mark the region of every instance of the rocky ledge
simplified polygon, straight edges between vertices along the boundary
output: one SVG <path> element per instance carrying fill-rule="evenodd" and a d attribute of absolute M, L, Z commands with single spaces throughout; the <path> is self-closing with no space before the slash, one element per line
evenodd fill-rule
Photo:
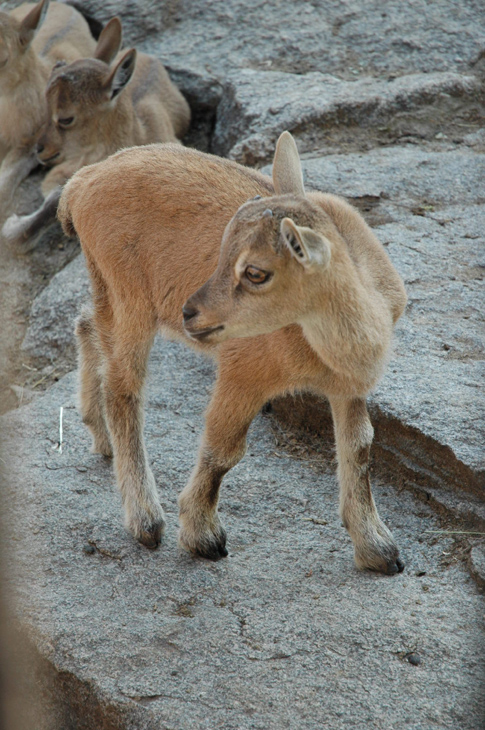
<path fill-rule="evenodd" d="M 33 302 L 20 352 L 21 363 L 34 375 L 13 384 L 23 406 L 3 418 L 3 461 L 9 466 L 4 509 L 9 540 L 7 587 L 16 604 L 15 623 L 38 669 L 34 677 L 41 709 L 25 726 L 46 730 L 68 727 L 118 729 L 267 728 L 392 728 L 477 730 L 485 709 L 478 677 L 483 677 L 480 625 L 484 577 L 484 345 L 483 298 L 485 208 L 484 59 L 484 9 L 472 0 L 445 0 L 441 3 L 336 1 L 327 4 L 230 0 L 226 3 L 97 2 L 85 0 L 83 8 L 102 21 L 120 13 L 127 41 L 159 56 L 189 99 L 195 120 L 186 143 L 260 167 L 270 164 L 277 135 L 286 127 L 295 135 L 303 157 L 305 185 L 346 197 L 363 212 L 405 280 L 410 302 L 397 330 L 390 366 L 369 402 L 375 430 L 373 477 L 378 506 L 402 548 L 407 570 L 392 579 L 356 571 L 350 542 L 338 519 L 331 425 L 325 404 L 308 397 L 280 400 L 251 427 L 248 455 L 227 477 L 222 490 L 221 513 L 229 533 L 229 558 L 213 565 L 178 551 L 176 498 L 191 471 L 213 375 L 212 366 L 180 346 L 158 341 L 152 354 L 146 430 L 149 453 L 169 521 L 160 550 L 146 552 L 124 532 L 110 461 L 89 454 L 89 439 L 75 408 L 75 374 L 75 353 L 71 326 L 88 289 L 84 261 L 78 256 L 49 281 Z M 5 278 L 11 289 L 27 286 L 33 269 L 50 272 L 72 257 L 73 247 L 55 227 L 31 256 L 17 261 L 19 274 Z M 59 408 L 64 407 L 63 448 L 59 450 Z M 14 339 L 21 340 L 24 324 L 19 319 Z M 28 203 L 19 196 L 18 211 Z"/>

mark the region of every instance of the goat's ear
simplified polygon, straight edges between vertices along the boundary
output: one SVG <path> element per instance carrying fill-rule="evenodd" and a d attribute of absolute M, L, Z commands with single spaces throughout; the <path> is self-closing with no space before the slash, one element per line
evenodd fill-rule
<path fill-rule="evenodd" d="M 109 72 L 106 82 L 106 87 L 111 89 L 111 99 L 117 96 L 123 89 L 130 80 L 135 69 L 136 59 L 137 54 L 136 49 L 130 49 L 120 59 Z"/>
<path fill-rule="evenodd" d="M 122 25 L 119 17 L 112 17 L 101 32 L 97 44 L 93 57 L 106 63 L 109 65 L 121 48 L 122 42 Z"/>
<path fill-rule="evenodd" d="M 19 41 L 22 47 L 26 48 L 30 44 L 34 37 L 35 33 L 44 20 L 49 6 L 49 0 L 40 0 L 27 14 L 21 22 L 19 32 Z"/>
<path fill-rule="evenodd" d="M 291 134 L 286 131 L 282 133 L 277 142 L 273 164 L 273 184 L 277 195 L 291 193 L 291 194 L 304 196 L 305 192 L 303 182 L 303 178 L 300 160 L 295 141 Z"/>
<path fill-rule="evenodd" d="M 326 268 L 330 262 L 331 254 L 331 245 L 329 240 L 319 233 L 309 228 L 297 226 L 290 218 L 284 218 L 281 223 L 281 234 L 284 242 L 296 260 L 307 269 Z"/>

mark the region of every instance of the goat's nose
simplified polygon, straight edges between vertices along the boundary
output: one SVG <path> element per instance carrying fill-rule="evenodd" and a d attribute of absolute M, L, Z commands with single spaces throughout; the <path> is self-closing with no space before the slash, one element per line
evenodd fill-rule
<path fill-rule="evenodd" d="M 44 145 L 40 143 L 37 143 L 36 150 L 37 154 L 41 154 L 42 153 L 44 149 Z"/>
<path fill-rule="evenodd" d="M 186 302 L 183 307 L 182 310 L 183 315 L 184 323 L 188 322 L 191 319 L 196 315 L 198 314 L 198 310 L 194 307 L 188 303 Z"/>

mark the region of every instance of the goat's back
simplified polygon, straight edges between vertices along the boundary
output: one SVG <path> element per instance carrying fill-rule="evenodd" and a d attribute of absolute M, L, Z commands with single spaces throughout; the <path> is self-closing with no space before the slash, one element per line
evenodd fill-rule
<path fill-rule="evenodd" d="M 187 102 L 179 90 L 171 81 L 168 74 L 163 65 L 157 58 L 143 53 L 138 53 L 134 76 L 130 83 L 132 102 L 140 119 L 146 125 L 149 138 L 151 131 L 155 129 L 159 121 L 162 111 L 159 106 L 161 102 L 169 124 L 172 127 L 175 139 L 182 139 L 188 130 L 190 121 L 190 109 Z M 151 133 L 151 140 L 156 139 L 158 135 Z M 168 139 L 167 133 L 158 139 Z"/>
<path fill-rule="evenodd" d="M 51 2 L 44 21 L 34 37 L 32 47 L 39 56 L 48 59 L 52 65 L 58 61 L 65 61 L 69 63 L 81 57 L 88 57 L 92 56 L 96 47 L 96 43 L 90 32 L 88 24 L 81 14 L 75 8 L 63 3 Z M 11 11 L 10 15 L 20 22 L 29 12 L 36 5 L 32 3 L 24 3 Z"/>
<path fill-rule="evenodd" d="M 93 261 L 111 290 L 140 302 L 140 297 L 149 297 L 161 323 L 181 333 L 181 308 L 186 298 L 206 281 L 216 268 L 224 228 L 240 206 L 254 195 L 272 195 L 273 189 L 270 179 L 257 172 L 232 162 L 173 144 L 137 147 L 122 151 L 95 165 L 88 166 L 77 172 L 65 186 L 59 205 L 58 215 L 67 234 L 77 232 L 88 262 Z"/>
<path fill-rule="evenodd" d="M 78 233 L 92 278 L 108 296 L 117 318 L 133 328 L 156 325 L 188 341 L 183 332 L 181 310 L 185 301 L 211 277 L 217 267 L 222 237 L 227 224 L 242 204 L 257 195 L 268 197 L 275 194 L 271 180 L 260 173 L 227 160 L 176 145 L 164 144 L 123 150 L 104 161 L 84 168 L 73 176 L 62 193 L 58 214 L 66 233 Z M 299 325 L 292 325 L 266 335 L 228 340 L 217 347 L 218 356 L 238 361 L 237 370 L 263 373 L 281 389 L 309 388 L 320 392 L 365 394 L 374 382 L 366 373 L 350 377 L 330 370 L 310 346 Z M 341 242 L 348 251 L 347 259 L 372 297 L 375 291 L 385 307 L 401 309 L 405 301 L 404 289 L 384 250 L 358 213 L 338 198 L 309 192 L 308 196 L 326 210 L 339 230 Z M 211 350 L 211 346 L 190 341 L 191 345 Z"/>

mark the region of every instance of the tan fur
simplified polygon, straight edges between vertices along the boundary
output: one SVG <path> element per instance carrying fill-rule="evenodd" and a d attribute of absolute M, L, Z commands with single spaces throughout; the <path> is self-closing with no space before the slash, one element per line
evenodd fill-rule
<path fill-rule="evenodd" d="M 47 88 L 50 121 L 39 141 L 39 159 L 48 164 L 51 160 L 55 166 L 45 179 L 42 186 L 43 193 L 47 194 L 57 186 L 63 184 L 76 171 L 85 165 L 100 161 L 119 149 L 158 142 L 175 142 L 187 132 L 190 120 L 190 112 L 187 102 L 170 80 L 166 71 L 158 59 L 132 50 L 119 52 L 109 67 L 111 49 L 121 46 L 121 22 L 115 17 L 103 31 L 93 59 L 84 59 L 54 70 Z M 126 75 L 115 89 L 117 71 L 121 70 L 124 64 L 128 67 Z M 62 119 L 74 119 L 68 128 L 63 127 Z"/>
<path fill-rule="evenodd" d="M 52 2 L 42 23 L 42 14 L 48 2 L 41 0 L 38 4 L 24 3 L 9 14 L 0 11 L 0 140 L 4 158 L 0 173 L 0 202 L 7 207 L 17 186 L 37 163 L 33 151 L 39 133 L 45 121 L 47 113 L 45 90 L 51 70 L 55 63 L 62 60 L 69 62 L 93 54 L 96 44 L 83 17 L 73 8 L 63 4 Z"/>
<path fill-rule="evenodd" d="M 166 71 L 158 59 L 132 50 L 119 51 L 122 39 L 121 21 L 113 17 L 103 30 L 92 58 L 77 60 L 71 64 L 54 68 L 47 87 L 48 122 L 38 140 L 37 150 L 39 161 L 53 166 L 43 180 L 41 188 L 46 198 L 42 206 L 31 214 L 23 217 L 12 215 L 3 226 L 2 235 L 12 245 L 25 251 L 25 241 L 29 249 L 34 247 L 44 226 L 53 221 L 62 186 L 80 167 L 100 161 L 119 149 L 156 142 L 176 142 L 187 133 L 190 120 L 190 109 L 183 96 L 171 82 Z"/>
<path fill-rule="evenodd" d="M 285 132 L 279 140 L 272 180 L 235 163 L 172 145 L 124 150 L 100 164 L 84 168 L 68 182 L 61 197 L 58 214 L 66 232 L 79 234 L 92 282 L 93 310 L 82 314 L 77 330 L 80 351 L 81 411 L 94 436 L 94 449 L 109 455 L 112 450 L 128 528 L 145 545 L 156 547 L 165 522 L 143 442 L 142 390 L 148 354 L 156 331 L 165 331 L 218 359 L 218 376 L 210 404 L 196 468 L 180 497 L 181 546 L 212 559 L 226 554 L 225 533 L 216 511 L 221 478 L 244 455 L 247 429 L 262 405 L 279 394 L 308 391 L 329 397 L 334 418 L 341 493 L 341 516 L 354 542 L 356 565 L 392 573 L 403 569 L 393 538 L 379 517 L 369 488 L 368 457 L 373 434 L 364 399 L 384 369 L 394 323 L 405 308 L 406 297 L 402 283 L 383 249 L 358 212 L 336 196 L 303 192 L 300 164 L 292 136 Z M 249 280 L 267 275 L 272 275 L 261 284 Z"/>

